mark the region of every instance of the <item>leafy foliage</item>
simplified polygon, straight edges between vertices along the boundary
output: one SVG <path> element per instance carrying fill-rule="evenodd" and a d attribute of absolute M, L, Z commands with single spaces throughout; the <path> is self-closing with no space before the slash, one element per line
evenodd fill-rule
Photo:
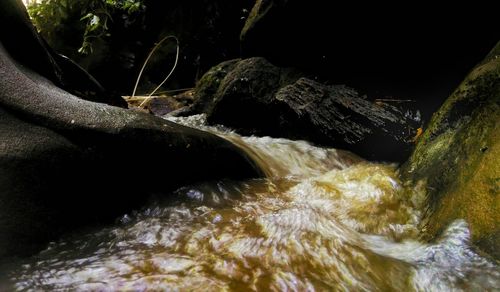
<path fill-rule="evenodd" d="M 142 0 L 40 0 L 31 3 L 28 7 L 28 12 L 39 32 L 51 42 L 57 33 L 59 28 L 62 24 L 68 25 L 69 24 L 75 27 L 75 32 L 82 35 L 81 47 L 77 51 L 83 54 L 91 54 L 93 49 L 92 45 L 95 41 L 110 36 L 109 28 L 113 20 L 113 16 L 119 14 L 124 14 L 128 17 L 132 18 L 146 10 Z M 77 18 L 78 23 L 71 23 Z"/>

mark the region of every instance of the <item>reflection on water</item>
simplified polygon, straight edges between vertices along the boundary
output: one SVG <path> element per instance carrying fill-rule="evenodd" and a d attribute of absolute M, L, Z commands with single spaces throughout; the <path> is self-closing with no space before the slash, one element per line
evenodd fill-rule
<path fill-rule="evenodd" d="M 165 288 L 184 290 L 341 290 L 397 291 L 418 290 L 500 290 L 500 272 L 498 266 L 477 255 L 468 247 L 469 233 L 466 222 L 455 221 L 437 242 L 430 244 L 419 243 L 417 226 L 419 222 L 422 197 L 417 191 L 403 188 L 393 166 L 364 162 L 349 153 L 313 147 L 304 142 L 297 142 L 281 139 L 240 137 L 230 132 L 211 129 L 243 147 L 266 168 L 270 178 L 243 182 L 221 181 L 183 187 L 164 199 L 158 198 L 140 211 L 124 215 L 116 226 L 72 236 L 52 245 L 36 257 L 14 265 L 8 276 L 17 290 L 146 290 Z M 202 127 L 200 116 L 180 121 Z"/>

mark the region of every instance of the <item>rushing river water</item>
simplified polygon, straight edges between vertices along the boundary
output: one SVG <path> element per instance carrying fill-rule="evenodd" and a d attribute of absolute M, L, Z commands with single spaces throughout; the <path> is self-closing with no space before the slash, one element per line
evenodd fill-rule
<path fill-rule="evenodd" d="M 19 290 L 95 290 L 99 291 L 190 290 L 218 291 L 223 290 L 274 290 L 393 291 L 500 290 L 500 270 L 498 265 L 478 255 L 469 246 L 469 232 L 466 222 L 458 220 L 451 224 L 441 237 L 433 243 L 418 242 L 420 220 L 424 193 L 416 189 L 405 187 L 398 178 L 395 166 L 367 162 L 347 152 L 314 147 L 305 142 L 270 138 L 242 137 L 228 131 L 203 126 L 203 116 L 194 116 L 174 121 L 214 132 L 244 148 L 266 171 L 268 178 L 241 182 L 219 181 L 187 186 L 179 189 L 166 198 L 157 198 L 142 209 L 123 216 L 114 226 L 72 235 L 54 243 L 38 255 L 10 265 L 0 288 Z"/>

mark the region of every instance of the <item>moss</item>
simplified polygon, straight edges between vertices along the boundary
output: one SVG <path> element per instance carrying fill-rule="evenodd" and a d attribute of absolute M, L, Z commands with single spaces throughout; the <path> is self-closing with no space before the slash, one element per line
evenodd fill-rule
<path fill-rule="evenodd" d="M 194 103 L 192 107 L 193 113 L 200 113 L 209 111 L 213 104 L 212 100 L 215 96 L 220 84 L 229 72 L 232 71 L 241 60 L 242 59 L 235 59 L 223 62 L 213 67 L 206 73 L 202 77 L 197 83 L 194 95 Z"/>
<path fill-rule="evenodd" d="M 462 218 L 470 224 L 473 241 L 483 250 L 498 258 L 496 250 L 500 249 L 499 227 L 500 217 L 500 202 L 498 194 L 500 179 L 500 142 L 499 138 L 500 98 L 500 59 L 496 52 L 500 52 L 500 42 L 488 57 L 473 70 L 434 116 L 408 162 L 402 168 L 404 177 L 413 181 L 425 181 L 427 185 L 427 200 L 428 208 L 423 222 L 424 238 L 431 239 L 438 235 L 451 221 Z"/>

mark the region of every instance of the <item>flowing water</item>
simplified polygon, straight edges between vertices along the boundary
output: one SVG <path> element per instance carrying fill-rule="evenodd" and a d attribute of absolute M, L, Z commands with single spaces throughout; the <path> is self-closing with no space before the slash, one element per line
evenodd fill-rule
<path fill-rule="evenodd" d="M 224 129 L 204 127 L 202 115 L 174 121 L 211 131 L 225 137 L 246 150 L 266 171 L 268 178 L 241 182 L 219 181 L 186 186 L 162 198 L 156 198 L 145 208 L 124 216 L 112 227 L 73 235 L 54 243 L 37 256 L 12 265 L 7 276 L 14 290 L 96 290 L 100 291 L 129 290 L 196 290 L 217 291 L 274 290 L 393 291 L 500 290 L 500 270 L 498 265 L 476 254 L 469 246 L 469 232 L 466 222 L 459 220 L 450 225 L 439 239 L 431 243 L 420 243 L 418 226 L 425 194 L 417 188 L 405 187 L 398 178 L 395 166 L 367 162 L 347 152 L 314 147 L 305 142 L 270 138 L 241 137 Z"/>

